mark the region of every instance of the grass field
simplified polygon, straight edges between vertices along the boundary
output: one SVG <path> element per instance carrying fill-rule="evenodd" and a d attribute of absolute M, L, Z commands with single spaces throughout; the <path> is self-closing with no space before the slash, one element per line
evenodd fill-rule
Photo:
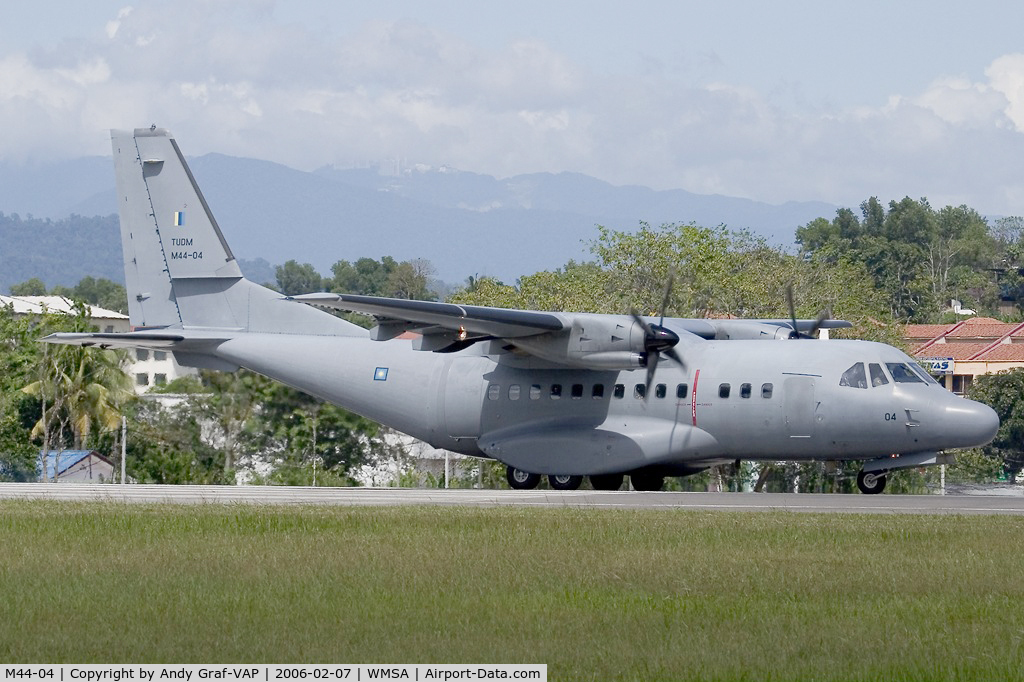
<path fill-rule="evenodd" d="M 1024 517 L 801 514 L 540 509 L 151 506 L 3 501 L 0 507 L 0 658 L 4 662 L 154 662 L 546 663 L 552 680 L 971 679 L 1024 679 Z"/>

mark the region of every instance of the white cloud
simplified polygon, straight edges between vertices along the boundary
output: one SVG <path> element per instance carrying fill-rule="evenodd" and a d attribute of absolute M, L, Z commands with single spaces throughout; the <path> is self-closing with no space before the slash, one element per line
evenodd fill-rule
<path fill-rule="evenodd" d="M 722 193 L 771 201 L 820 199 L 850 205 L 876 194 L 882 199 L 927 195 L 935 202 L 963 200 L 986 212 L 1024 213 L 1024 179 L 1018 179 L 1019 158 L 1024 152 L 1024 55 L 1008 55 L 992 61 L 981 81 L 941 74 L 924 91 L 895 94 L 886 104 L 839 111 L 823 106 L 784 109 L 773 105 L 773 95 L 724 81 L 704 86 L 681 81 L 668 69 L 612 74 L 590 72 L 550 45 L 533 39 L 482 47 L 417 22 L 368 22 L 337 33 L 273 21 L 270 4 L 228 0 L 181 0 L 173 5 L 154 3 L 121 9 L 105 26 L 106 41 L 26 54 L 0 53 L 0 126 L 13 133 L 0 137 L 0 158 L 107 153 L 105 128 L 159 125 L 174 128 L 186 153 L 221 152 L 269 159 L 308 169 L 329 163 L 399 158 L 505 176 L 536 171 L 580 171 L 617 183 Z"/>

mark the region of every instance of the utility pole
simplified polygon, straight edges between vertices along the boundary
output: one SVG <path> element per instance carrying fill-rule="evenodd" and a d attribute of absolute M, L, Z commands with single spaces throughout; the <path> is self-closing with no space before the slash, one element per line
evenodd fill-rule
<path fill-rule="evenodd" d="M 122 485 L 126 483 L 126 473 L 125 469 L 126 465 L 126 417 L 122 414 L 121 445 L 121 480 L 120 482 Z"/>

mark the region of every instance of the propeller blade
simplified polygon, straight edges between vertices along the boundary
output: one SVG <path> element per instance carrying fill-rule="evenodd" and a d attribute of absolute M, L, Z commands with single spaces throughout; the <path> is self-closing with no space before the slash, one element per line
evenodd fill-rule
<path fill-rule="evenodd" d="M 799 339 L 800 335 L 797 325 L 793 289 L 792 282 L 786 285 L 786 298 L 790 314 L 791 324 L 793 330 L 795 334 L 794 338 Z"/>

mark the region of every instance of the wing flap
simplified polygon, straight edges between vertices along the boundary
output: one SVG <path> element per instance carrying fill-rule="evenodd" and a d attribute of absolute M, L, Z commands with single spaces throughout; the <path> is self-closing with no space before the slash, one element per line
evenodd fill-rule
<path fill-rule="evenodd" d="M 560 331 L 570 326 L 559 314 L 551 313 L 413 300 L 387 298 L 348 294 L 316 293 L 289 297 L 294 300 L 313 305 L 372 315 L 378 319 L 380 329 L 388 331 L 377 338 L 392 338 L 402 331 L 415 330 L 429 332 L 436 329 L 453 331 L 470 336 L 505 338 L 528 336 Z"/>

